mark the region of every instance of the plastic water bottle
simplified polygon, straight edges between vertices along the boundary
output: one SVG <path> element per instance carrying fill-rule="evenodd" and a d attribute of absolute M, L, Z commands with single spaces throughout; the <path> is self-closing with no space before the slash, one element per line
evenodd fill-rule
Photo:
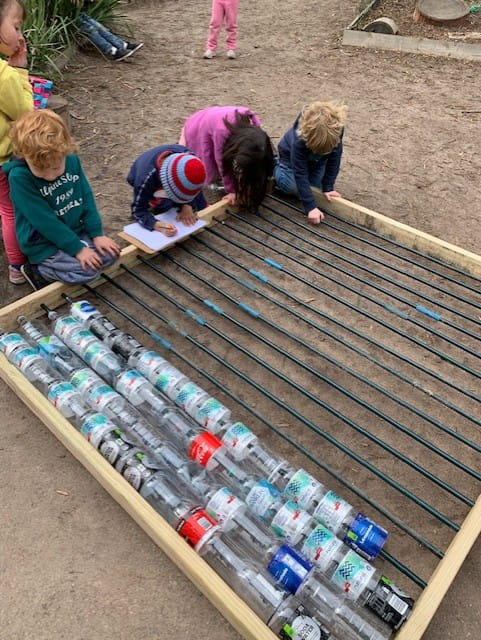
<path fill-rule="evenodd" d="M 387 624 L 397 630 L 410 614 L 414 601 L 409 597 L 353 550 L 344 545 L 334 553 L 326 567 L 322 571 L 320 566 L 313 572 L 314 576 L 323 575 L 333 589 L 349 600 L 356 601 L 373 612 Z M 272 556 L 268 565 L 268 571 L 280 581 L 282 585 L 293 593 L 297 593 L 297 589 L 313 569 L 314 565 L 308 558 L 284 543 Z"/>
<path fill-rule="evenodd" d="M 0 332 L 0 348 L 7 358 L 16 368 L 20 370 L 25 377 L 44 393 L 48 389 L 49 385 L 57 381 L 58 377 L 55 372 L 48 364 L 44 358 L 39 353 L 39 351 L 26 341 L 23 336 L 17 333 Z"/>
<path fill-rule="evenodd" d="M 101 376 L 111 383 L 115 377 L 121 372 L 124 366 L 121 360 L 92 333 L 84 328 L 80 322 L 71 316 L 58 316 L 54 321 L 53 327 L 55 335 L 58 337 L 87 364 Z"/>
<path fill-rule="evenodd" d="M 154 419 L 160 419 L 161 414 L 172 405 L 170 401 L 161 395 L 146 378 L 135 369 L 130 368 L 121 372 L 114 380 L 114 386 L 117 391 L 126 398 L 129 402 L 140 410 L 144 409 L 147 414 Z"/>
<path fill-rule="evenodd" d="M 23 331 L 29 339 L 37 344 L 40 352 L 53 367 L 59 372 L 62 377 L 69 378 L 74 371 L 85 366 L 83 361 L 79 358 L 56 336 L 51 334 L 48 328 L 39 321 L 32 322 L 27 320 L 24 316 L 19 316 L 17 319 Z"/>
<path fill-rule="evenodd" d="M 141 414 L 111 387 L 104 382 L 97 374 L 87 367 L 74 373 L 70 380 L 94 410 L 104 413 L 122 428 L 126 430 L 151 452 L 162 444 L 162 440 L 151 425 L 142 418 Z"/>

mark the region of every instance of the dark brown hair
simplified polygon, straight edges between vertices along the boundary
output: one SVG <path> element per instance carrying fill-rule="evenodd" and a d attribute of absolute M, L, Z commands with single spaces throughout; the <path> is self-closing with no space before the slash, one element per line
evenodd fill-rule
<path fill-rule="evenodd" d="M 225 116 L 224 123 L 230 133 L 225 142 L 222 153 L 223 173 L 231 175 L 234 182 L 238 205 L 250 211 L 256 210 L 266 195 L 268 180 L 273 173 L 274 159 L 272 144 L 268 135 L 259 127 L 252 124 L 249 115 L 236 112 L 233 124 Z"/>

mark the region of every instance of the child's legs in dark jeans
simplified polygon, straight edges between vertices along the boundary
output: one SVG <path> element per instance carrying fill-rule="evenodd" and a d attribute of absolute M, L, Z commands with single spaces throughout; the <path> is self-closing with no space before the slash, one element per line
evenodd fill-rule
<path fill-rule="evenodd" d="M 108 253 L 103 256 L 97 252 L 102 260 L 102 267 L 98 270 L 93 269 L 83 270 L 78 259 L 60 250 L 49 258 L 37 265 L 38 270 L 40 274 L 45 280 L 52 281 L 60 281 L 69 284 L 81 284 L 95 279 L 99 274 L 101 269 L 110 265 L 114 263 L 117 257 L 113 257 Z M 81 240 L 86 242 L 90 248 L 94 248 L 92 242 L 88 237 L 82 237 Z"/>
<path fill-rule="evenodd" d="M 96 46 L 104 53 L 110 53 L 113 46 L 115 49 L 125 49 L 126 44 L 123 40 L 103 27 L 104 26 L 86 14 L 82 13 L 79 17 L 77 22 L 80 32 L 84 35 Z"/>

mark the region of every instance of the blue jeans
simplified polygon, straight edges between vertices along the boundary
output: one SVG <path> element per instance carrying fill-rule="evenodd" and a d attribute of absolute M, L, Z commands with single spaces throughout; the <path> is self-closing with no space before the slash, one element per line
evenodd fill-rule
<path fill-rule="evenodd" d="M 113 53 L 112 49 L 122 50 L 126 48 L 126 42 L 119 37 L 107 30 L 103 25 L 84 13 L 81 13 L 77 23 L 79 31 L 103 53 L 108 54 Z"/>
<path fill-rule="evenodd" d="M 76 257 L 70 255 L 59 249 L 57 252 L 42 262 L 36 265 L 38 271 L 43 278 L 48 281 L 60 281 L 69 284 L 80 284 L 88 282 L 96 278 L 99 274 L 100 270 L 91 269 L 83 270 L 79 261 Z M 117 257 L 113 257 L 108 253 L 103 256 L 99 253 L 103 263 L 101 269 L 114 263 Z M 91 239 L 83 235 L 80 239 L 87 244 L 90 248 L 94 248 Z"/>
<path fill-rule="evenodd" d="M 274 177 L 278 188 L 285 193 L 295 195 L 299 195 L 297 186 L 293 170 L 291 168 L 277 160 L 274 169 Z M 311 186 L 317 187 L 322 189 L 321 185 L 324 175 L 326 166 L 325 163 L 320 163 L 319 165 L 315 165 L 308 173 L 308 179 Z"/>

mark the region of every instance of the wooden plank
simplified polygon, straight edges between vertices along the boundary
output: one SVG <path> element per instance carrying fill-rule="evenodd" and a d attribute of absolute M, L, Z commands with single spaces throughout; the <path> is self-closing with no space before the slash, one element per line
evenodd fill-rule
<path fill-rule="evenodd" d="M 15 330 L 17 326 L 16 319 L 20 314 L 29 317 L 33 317 L 42 313 L 39 306 L 42 302 L 53 309 L 63 305 L 65 301 L 62 296 L 63 292 L 73 297 L 79 295 L 85 290 L 80 286 L 71 286 L 59 282 L 55 282 L 40 290 L 32 293 L 0 309 L 0 328 L 7 330 Z M 118 261 L 113 265 L 105 270 L 106 274 L 113 278 L 124 272 L 119 267 L 120 263 L 129 266 L 133 266 L 139 262 L 136 257 L 140 249 L 132 244 L 122 250 Z M 227 204 L 224 199 L 199 212 L 199 218 L 206 220 L 209 227 L 216 223 L 217 219 L 223 219 L 228 216 L 225 212 Z M 106 282 L 100 278 L 89 284 L 94 287 Z M 150 258 L 157 253 L 144 253 L 144 258 Z"/>
<path fill-rule="evenodd" d="M 481 278 L 481 256 L 468 251 L 397 221 L 362 206 L 353 203 L 343 198 L 337 198 L 328 203 L 320 190 L 313 188 L 315 196 L 320 207 L 354 223 L 358 224 L 425 254 L 436 258 L 465 271 L 476 277 Z"/>
<path fill-rule="evenodd" d="M 470 511 L 462 524 L 460 529 L 453 539 L 443 559 L 438 564 L 429 581 L 428 585 L 423 591 L 416 603 L 412 615 L 395 636 L 396 640 L 418 640 L 422 637 L 458 572 L 481 532 L 481 496 L 479 496 L 474 506 Z"/>
<path fill-rule="evenodd" d="M 477 44 L 470 44 L 465 42 L 436 40 L 418 37 L 413 37 L 367 32 L 349 29 L 343 31 L 342 45 L 355 46 L 367 48 L 389 50 L 404 53 L 408 53 L 432 55 L 458 59 L 477 60 L 481 60 L 481 46 Z"/>
<path fill-rule="evenodd" d="M 3 379 L 32 412 L 37 416 L 71 453 L 96 479 L 103 487 L 127 512 L 155 543 L 211 602 L 239 633 L 248 640 L 275 640 L 276 636 L 270 630 L 245 602 L 241 600 L 217 574 L 129 484 L 81 435 L 16 368 L 9 363 L 3 354 L 0 354 L 0 375 Z"/>

